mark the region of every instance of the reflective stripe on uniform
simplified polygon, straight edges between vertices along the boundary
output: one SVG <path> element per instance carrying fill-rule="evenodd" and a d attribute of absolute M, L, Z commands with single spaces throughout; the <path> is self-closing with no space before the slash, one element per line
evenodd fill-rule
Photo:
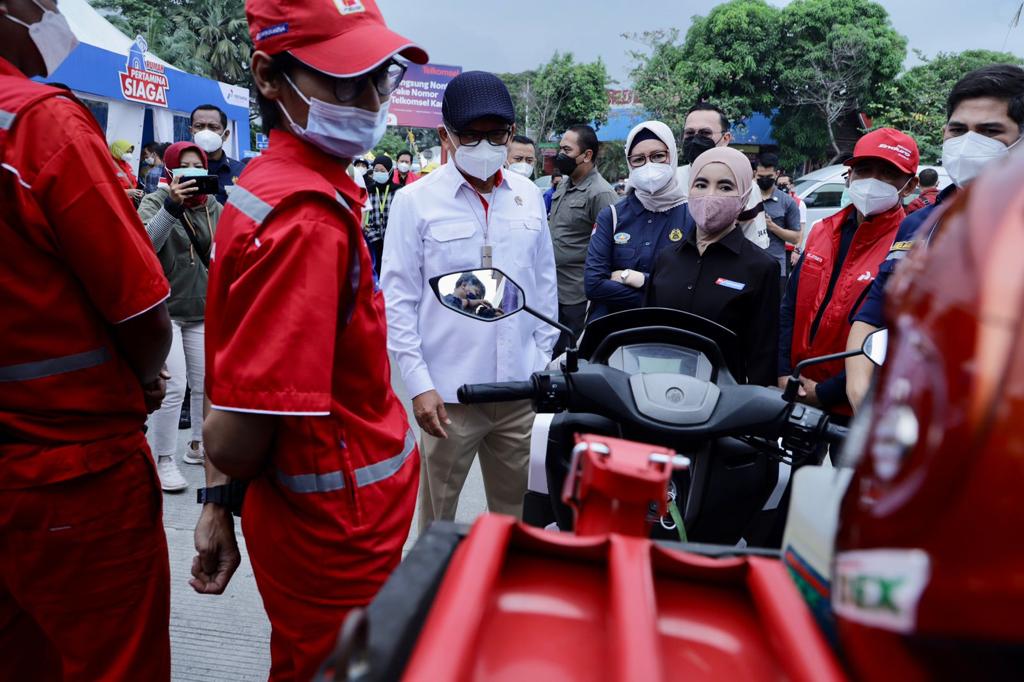
<path fill-rule="evenodd" d="M 0 130 L 9 130 L 15 118 L 15 113 L 3 110 L 0 110 Z"/>
<path fill-rule="evenodd" d="M 241 186 L 235 185 L 233 190 L 227 201 L 227 206 L 233 206 L 257 224 L 261 224 L 272 211 L 272 206 L 256 196 Z"/>
<path fill-rule="evenodd" d="M 4 367 L 0 367 L 0 382 L 25 381 L 43 378 L 97 366 L 104 363 L 110 359 L 109 352 L 105 347 L 94 350 L 76 354 Z"/>
<path fill-rule="evenodd" d="M 294 492 L 299 493 L 329 492 L 345 488 L 343 473 L 340 470 L 323 474 L 311 474 L 289 475 L 277 470 L 277 478 L 286 487 Z"/>
<path fill-rule="evenodd" d="M 888 261 L 894 260 L 898 260 L 906 258 L 909 252 L 904 250 L 898 251 L 890 251 L 885 260 Z"/>
<path fill-rule="evenodd" d="M 392 476 L 399 471 L 411 455 L 417 445 L 411 428 L 407 433 L 402 453 L 377 463 L 360 468 L 355 471 L 356 486 L 361 487 L 382 481 Z"/>
<path fill-rule="evenodd" d="M 415 449 L 416 445 L 414 432 L 410 429 L 406 435 L 402 451 L 393 457 L 354 470 L 355 484 L 357 488 L 381 482 L 395 475 L 404 465 Z M 293 492 L 302 494 L 330 492 L 343 489 L 345 485 L 344 476 L 341 470 L 319 474 L 307 474 L 289 475 L 277 470 L 277 480 Z"/>

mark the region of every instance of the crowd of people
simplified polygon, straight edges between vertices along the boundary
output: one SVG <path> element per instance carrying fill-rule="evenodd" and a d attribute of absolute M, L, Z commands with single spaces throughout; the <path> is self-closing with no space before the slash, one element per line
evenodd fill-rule
<path fill-rule="evenodd" d="M 189 384 L 192 426 L 183 461 L 205 467 L 191 584 L 198 593 L 222 594 L 240 562 L 232 514 L 240 511 L 252 567 L 271 625 L 271 680 L 310 679 L 330 650 L 348 611 L 369 602 L 400 560 L 418 496 L 421 526 L 454 517 L 463 485 L 478 454 L 490 511 L 521 515 L 533 414 L 528 401 L 462 406 L 455 397 L 461 384 L 524 380 L 551 361 L 596 318 L 634 307 L 666 307 L 697 314 L 733 331 L 742 352 L 740 381 L 774 386 L 801 360 L 858 347 L 869 332 L 883 326 L 887 277 L 912 248 L 928 247 L 919 229 L 967 183 L 1016 145 L 1024 128 L 1024 69 L 998 64 L 967 73 L 949 92 L 942 161 L 954 184 L 938 192 L 935 171 L 919 171 L 919 147 L 909 134 L 885 127 L 862 136 L 846 164 L 849 205 L 812 227 L 774 153 L 752 159 L 730 146 L 730 120 L 712 102 L 693 103 L 681 131 L 654 120 L 637 124 L 624 144 L 629 180 L 617 193 L 596 168 L 601 146 L 591 125 L 572 125 L 560 137 L 550 190 L 541 192 L 531 179 L 541 158 L 536 143 L 516 132 L 514 102 L 500 77 L 470 70 L 453 79 L 444 93 L 438 135 L 450 161 L 420 176 L 412 152 L 366 158 L 385 130 L 389 100 L 410 62 L 426 63 L 426 51 L 388 29 L 373 0 L 345 6 L 247 0 L 253 82 L 270 148 L 246 167 L 226 155 L 227 119 L 214 105 L 192 111 L 192 140 L 145 147 L 139 169 L 130 142 L 107 143 L 89 111 L 66 91 L 30 80 L 51 73 L 75 46 L 66 22 L 50 1 L 0 3 L 0 231 L 3 240 L 0 339 L 0 542 L 16 560 L 0 560 L 0 648 L 3 679 L 168 679 L 169 568 L 158 493 L 187 487 L 176 462 L 178 422 Z M 801 379 L 800 400 L 824 407 L 840 420 L 851 417 L 871 384 L 871 362 L 856 357 L 809 368 Z M 398 364 L 421 434 L 419 442 L 391 385 L 390 356 Z M 513 315 L 523 303 L 572 330 L 568 336 L 528 315 Z M 434 297 L 431 279 L 454 274 L 452 293 Z M 495 269 L 492 292 L 477 274 Z"/>

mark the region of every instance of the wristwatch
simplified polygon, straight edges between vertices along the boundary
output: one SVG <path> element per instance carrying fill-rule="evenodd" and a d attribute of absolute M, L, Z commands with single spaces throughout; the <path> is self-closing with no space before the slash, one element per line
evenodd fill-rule
<path fill-rule="evenodd" d="M 197 504 L 204 504 L 211 503 L 222 507 L 237 516 L 241 514 L 242 506 L 247 488 L 249 482 L 235 480 L 228 484 L 197 489 Z"/>
<path fill-rule="evenodd" d="M 631 273 L 631 269 L 626 269 L 622 271 L 621 272 L 619 278 L 622 283 L 625 283 Z"/>

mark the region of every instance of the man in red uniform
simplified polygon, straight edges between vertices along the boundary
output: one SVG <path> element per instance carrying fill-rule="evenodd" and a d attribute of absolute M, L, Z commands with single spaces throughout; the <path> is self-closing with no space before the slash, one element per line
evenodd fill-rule
<path fill-rule="evenodd" d="M 802 254 L 789 280 L 780 313 L 779 386 L 785 386 L 786 376 L 796 364 L 805 359 L 843 352 L 852 322 L 878 272 L 878 266 L 889 251 L 900 223 L 905 216 L 902 200 L 916 188 L 919 151 L 913 138 L 893 128 L 881 128 L 865 135 L 856 144 L 853 157 L 846 162 L 850 169 L 848 181 L 851 204 L 836 214 L 822 220 L 808 238 Z M 811 404 L 819 405 L 840 417 L 853 415 L 846 394 L 844 363 L 840 360 L 807 367 L 802 376 L 801 398 Z"/>
<path fill-rule="evenodd" d="M 149 240 L 114 171 L 103 136 L 88 110 L 65 91 L 36 83 L 28 78 L 53 72 L 75 46 L 74 36 L 51 0 L 0 0 L 0 297 L 3 313 L 0 317 L 0 680 L 167 680 L 170 673 L 168 556 L 161 511 L 161 492 L 143 431 L 146 415 L 162 400 L 161 368 L 171 343 L 170 321 L 163 302 L 170 291 Z"/>
<path fill-rule="evenodd" d="M 308 680 L 329 653 L 348 609 L 368 603 L 397 564 L 411 523 L 419 475 L 419 458 L 403 407 L 391 388 L 383 301 L 361 231 L 360 209 L 366 197 L 346 173 L 347 164 L 373 147 L 385 130 L 388 100 L 406 70 L 395 54 L 425 64 L 426 52 L 388 30 L 373 0 L 344 4 L 328 0 L 294 3 L 248 0 L 246 10 L 254 46 L 252 70 L 265 126 L 271 129 L 269 150 L 248 165 L 232 192 L 218 227 L 208 292 L 207 327 L 207 392 L 211 409 L 203 430 L 207 452 L 207 488 L 199 492 L 205 504 L 197 527 L 192 586 L 199 592 L 221 593 L 239 562 L 232 523 L 223 494 L 230 478 L 251 479 L 241 516 L 249 555 L 271 625 L 271 680 Z"/>

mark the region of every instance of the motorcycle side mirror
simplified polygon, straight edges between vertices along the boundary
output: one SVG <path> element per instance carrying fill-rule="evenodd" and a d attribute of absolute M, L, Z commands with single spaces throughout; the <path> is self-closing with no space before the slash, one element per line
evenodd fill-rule
<path fill-rule="evenodd" d="M 874 364 L 879 367 L 883 365 L 885 361 L 887 353 L 888 337 L 888 330 L 884 328 L 873 332 L 866 337 L 862 347 L 862 351 L 867 358 Z"/>
<path fill-rule="evenodd" d="M 566 351 L 565 372 L 575 372 L 578 368 L 578 354 L 576 337 L 569 328 L 535 310 L 527 305 L 525 293 L 519 285 L 500 270 L 493 268 L 481 268 L 475 270 L 451 272 L 430 278 L 429 283 L 438 301 L 448 309 L 479 321 L 494 322 L 523 311 L 564 332 L 571 340 L 570 348 Z"/>
<path fill-rule="evenodd" d="M 843 359 L 867 353 L 862 349 L 853 350 L 806 359 L 800 362 L 796 365 L 787 381 L 786 387 L 783 393 L 783 399 L 789 402 L 795 402 L 799 392 L 800 384 L 799 380 L 803 369 L 809 366 Z M 881 351 L 884 355 L 884 346 Z"/>

